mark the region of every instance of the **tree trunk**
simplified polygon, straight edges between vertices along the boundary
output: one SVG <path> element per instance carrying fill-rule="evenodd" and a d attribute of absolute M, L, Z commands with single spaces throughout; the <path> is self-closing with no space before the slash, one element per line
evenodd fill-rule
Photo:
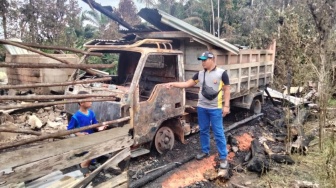
<path fill-rule="evenodd" d="M 7 35 L 7 20 L 5 12 L 3 12 L 2 15 L 2 23 L 4 35 L 5 40 L 8 36 Z"/>
<path fill-rule="evenodd" d="M 321 151 L 323 147 L 323 136 L 324 138 L 323 131 L 324 126 L 325 128 L 326 118 L 326 108 L 328 100 L 327 96 L 328 88 L 327 77 L 328 79 L 328 71 L 326 68 L 326 56 L 325 51 L 322 47 L 320 53 L 321 69 L 319 76 L 318 92 L 319 94 L 319 101 L 321 109 L 319 116 L 319 147 Z"/>
<path fill-rule="evenodd" d="M 212 18 L 212 23 L 213 21 L 212 28 L 212 34 L 215 35 L 215 20 L 214 9 L 213 0 L 210 0 L 211 4 Z"/>

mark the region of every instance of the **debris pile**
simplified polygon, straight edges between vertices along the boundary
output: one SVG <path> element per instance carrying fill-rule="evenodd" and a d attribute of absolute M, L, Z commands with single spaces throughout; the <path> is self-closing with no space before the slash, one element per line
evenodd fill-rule
<path fill-rule="evenodd" d="M 22 110 L 11 114 L 5 113 L 0 114 L 1 131 L 0 136 L 0 142 L 2 143 L 7 142 L 11 142 L 17 140 L 25 139 L 43 134 L 47 134 L 56 132 L 60 130 L 65 130 L 67 123 L 67 118 L 66 114 L 63 110 L 63 106 L 59 105 L 54 105 L 56 106 L 47 107 L 25 111 Z"/>

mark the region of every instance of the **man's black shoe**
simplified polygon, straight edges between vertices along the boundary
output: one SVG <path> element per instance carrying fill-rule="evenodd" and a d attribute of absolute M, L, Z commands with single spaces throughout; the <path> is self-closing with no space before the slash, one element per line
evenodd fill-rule
<path fill-rule="evenodd" d="M 197 154 L 196 159 L 198 160 L 202 160 L 202 159 L 210 156 L 211 155 L 207 153 L 203 153 L 203 152 L 199 154 Z"/>

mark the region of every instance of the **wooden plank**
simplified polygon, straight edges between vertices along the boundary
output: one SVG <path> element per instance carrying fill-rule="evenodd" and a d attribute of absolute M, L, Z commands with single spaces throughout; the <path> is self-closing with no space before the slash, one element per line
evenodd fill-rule
<path fill-rule="evenodd" d="M 129 188 L 128 183 L 128 182 L 125 183 L 118 186 L 116 187 L 119 188 Z"/>
<path fill-rule="evenodd" d="M 111 188 L 118 187 L 123 184 L 128 182 L 128 177 L 127 172 L 123 172 L 123 173 L 111 179 L 96 186 L 96 188 Z"/>
<path fill-rule="evenodd" d="M 4 169 L 13 167 L 25 164 L 43 159 L 49 157 L 57 155 L 76 149 L 87 146 L 89 146 L 123 136 L 127 136 L 130 128 L 129 125 L 125 125 L 124 127 L 116 128 L 80 137 L 76 137 L 62 140 L 48 143 L 45 143 L 41 145 L 35 146 L 29 148 L 25 148 L 13 151 L 1 153 L 0 158 L 0 169 Z"/>
<path fill-rule="evenodd" d="M 118 157 L 116 158 L 108 164 L 104 166 L 104 169 L 107 169 L 111 167 L 113 168 L 117 166 L 120 162 L 131 155 L 130 151 L 131 150 L 127 148 L 122 151 L 116 154 L 115 157 Z"/>
<path fill-rule="evenodd" d="M 123 136 L 118 138 L 112 139 L 109 141 L 102 142 L 98 144 L 97 143 L 87 146 L 83 148 L 70 151 L 63 154 L 57 155 L 34 162 L 13 168 L 13 173 L 8 174 L 0 176 L 0 179 L 6 179 L 6 184 L 10 183 L 14 183 L 31 180 L 53 172 L 54 171 L 66 168 L 80 163 L 86 160 L 92 159 L 100 156 L 106 154 L 111 153 L 117 151 L 121 149 L 130 147 L 133 143 L 132 137 L 125 137 Z"/>
<path fill-rule="evenodd" d="M 126 117 L 125 117 L 109 121 L 105 121 L 100 123 L 90 125 L 82 127 L 69 130 L 61 130 L 54 133 L 47 134 L 37 137 L 26 139 L 15 142 L 4 143 L 0 145 L 0 149 L 12 148 L 13 147 L 25 145 L 31 143 L 36 143 L 39 141 L 40 141 L 53 138 L 58 138 L 60 137 L 69 135 L 88 130 L 93 129 L 95 129 L 102 126 L 107 126 L 119 124 L 125 122 L 129 120 L 131 118 L 128 116 Z"/>
<path fill-rule="evenodd" d="M 80 182 L 73 186 L 73 188 L 79 188 L 83 186 L 85 187 L 88 183 L 90 183 L 95 176 L 99 174 L 99 172 L 105 168 L 105 167 L 109 165 L 113 165 L 113 166 L 117 165 L 120 161 L 124 159 L 128 156 L 130 156 L 130 148 L 125 148 L 125 149 L 121 151 L 111 158 L 106 161 L 105 163 L 100 166 L 95 170 L 87 177 L 80 181 Z M 119 162 L 116 162 L 116 160 L 119 161 Z"/>
<path fill-rule="evenodd" d="M 74 178 L 69 176 L 65 176 L 58 181 L 47 187 L 48 188 L 61 188 L 59 187 L 66 188 L 72 188 L 74 184 L 78 183 L 81 180 L 77 180 Z"/>
<path fill-rule="evenodd" d="M 65 82 L 49 83 L 43 83 L 33 84 L 15 85 L 0 85 L 0 89 L 15 89 L 32 88 L 46 87 L 57 86 L 64 86 L 80 84 L 84 84 L 97 82 L 108 81 L 112 79 L 109 77 L 103 77 L 105 78 L 90 79 L 86 80 L 72 81 Z"/>
<path fill-rule="evenodd" d="M 29 63 L 2 63 L 1 62 L 0 67 L 13 68 L 17 68 L 19 72 L 22 71 L 22 73 L 30 75 L 34 75 L 36 74 L 32 71 L 37 71 L 38 75 L 40 72 L 40 68 L 57 69 L 63 68 L 76 69 L 86 69 L 90 68 L 99 69 L 108 68 L 112 68 L 116 66 L 116 64 L 69 64 L 49 63 L 36 63 L 33 62 Z"/>

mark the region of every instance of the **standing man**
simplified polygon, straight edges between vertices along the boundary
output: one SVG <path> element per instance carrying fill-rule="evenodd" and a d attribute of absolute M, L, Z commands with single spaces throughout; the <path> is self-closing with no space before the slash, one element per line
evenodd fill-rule
<path fill-rule="evenodd" d="M 200 131 L 201 152 L 196 157 L 197 161 L 209 156 L 210 148 L 210 123 L 214 135 L 220 160 L 220 168 L 224 169 L 228 168 L 227 156 L 226 139 L 224 134 L 223 121 L 223 117 L 229 113 L 230 109 L 230 85 L 228 75 L 226 71 L 216 66 L 214 59 L 214 55 L 210 52 L 206 51 L 197 59 L 202 61 L 202 65 L 204 69 L 196 73 L 191 80 L 183 82 L 175 82 L 167 83 L 168 88 L 172 87 L 183 88 L 191 87 L 195 85 L 199 82 L 201 86 L 199 94 L 199 98 L 197 107 L 198 115 L 198 120 Z M 222 102 L 224 96 L 224 107 Z"/>

